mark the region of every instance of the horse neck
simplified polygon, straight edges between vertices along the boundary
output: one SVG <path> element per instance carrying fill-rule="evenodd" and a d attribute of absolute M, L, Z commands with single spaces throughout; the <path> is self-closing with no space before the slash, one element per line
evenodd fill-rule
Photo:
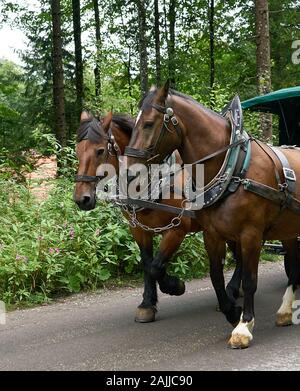
<path fill-rule="evenodd" d="M 174 97 L 174 112 L 178 114 L 184 126 L 182 143 L 179 149 L 180 154 L 184 164 L 192 163 L 207 156 L 212 153 L 217 151 L 230 143 L 230 127 L 228 123 L 225 119 L 213 112 L 195 103 L 187 101 L 179 97 Z M 225 158 L 226 152 L 204 163 L 204 181 L 206 185 L 219 171 Z"/>

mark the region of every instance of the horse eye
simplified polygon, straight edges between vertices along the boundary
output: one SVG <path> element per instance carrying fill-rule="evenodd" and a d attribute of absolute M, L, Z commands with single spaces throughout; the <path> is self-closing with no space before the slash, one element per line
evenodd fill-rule
<path fill-rule="evenodd" d="M 102 154 L 103 156 L 103 154 L 105 150 L 105 148 L 100 148 L 96 150 L 96 153 L 99 158 Z"/>
<path fill-rule="evenodd" d="M 153 127 L 154 123 L 155 122 L 147 122 L 144 124 L 144 128 L 147 129 L 149 129 Z"/>

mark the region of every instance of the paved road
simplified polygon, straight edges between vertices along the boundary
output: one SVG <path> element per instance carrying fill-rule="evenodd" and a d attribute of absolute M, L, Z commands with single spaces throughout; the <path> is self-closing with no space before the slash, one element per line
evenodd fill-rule
<path fill-rule="evenodd" d="M 156 323 L 138 324 L 133 321 L 135 308 L 140 301 L 141 288 L 107 291 L 89 295 L 85 294 L 76 295 L 61 302 L 37 308 L 18 311 L 7 314 L 7 325 L 0 325 L 0 370 L 7 370 L 296 370 L 300 370 L 300 326 L 278 328 L 274 325 L 275 315 L 285 288 L 285 278 L 282 264 L 267 263 L 260 266 L 260 281 L 256 299 L 256 316 L 255 339 L 251 347 L 245 350 L 230 350 L 226 343 L 232 329 L 225 321 L 222 314 L 215 311 L 216 302 L 214 292 L 208 278 L 187 283 L 187 292 L 181 297 L 160 296 L 159 310 Z"/>

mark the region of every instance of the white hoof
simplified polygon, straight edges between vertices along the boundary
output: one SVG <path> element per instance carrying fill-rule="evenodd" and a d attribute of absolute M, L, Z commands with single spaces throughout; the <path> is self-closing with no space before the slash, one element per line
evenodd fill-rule
<path fill-rule="evenodd" d="M 286 289 L 286 291 L 283 297 L 282 304 L 278 311 L 277 310 L 276 325 L 279 326 L 284 326 L 291 325 L 292 323 L 292 306 L 294 301 L 296 297 L 295 293 L 291 285 Z"/>
<path fill-rule="evenodd" d="M 276 325 L 280 327 L 282 326 L 286 326 L 291 325 L 293 324 L 292 319 L 292 312 L 283 313 L 279 313 L 278 311 L 276 319 Z"/>
<path fill-rule="evenodd" d="M 248 347 L 253 338 L 252 333 L 252 332 L 254 325 L 254 318 L 249 322 L 243 322 L 242 319 L 243 314 L 242 313 L 240 322 L 232 332 L 231 337 L 228 343 L 231 348 L 236 349 L 243 349 Z"/>

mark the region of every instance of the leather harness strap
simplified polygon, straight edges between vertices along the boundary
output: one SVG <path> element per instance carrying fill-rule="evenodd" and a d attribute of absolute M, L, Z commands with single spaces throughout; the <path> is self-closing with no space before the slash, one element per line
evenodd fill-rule
<path fill-rule="evenodd" d="M 271 147 L 272 151 L 274 152 L 281 163 L 285 180 L 286 187 L 289 192 L 293 194 L 295 193 L 296 189 L 296 176 L 294 170 L 292 169 L 291 168 L 287 159 L 283 152 L 278 148 L 276 147 Z"/>
<path fill-rule="evenodd" d="M 101 179 L 101 177 L 99 176 L 80 175 L 76 174 L 75 177 L 75 182 L 94 182 Z"/>
<path fill-rule="evenodd" d="M 271 187 L 249 179 L 243 179 L 242 183 L 245 190 L 252 192 L 264 198 L 272 201 L 282 206 L 285 204 L 287 208 L 300 215 L 300 202 L 295 197 L 291 196 L 287 197 L 286 193 L 282 191 L 275 189 Z"/>
<path fill-rule="evenodd" d="M 191 210 L 185 209 L 182 211 L 182 208 L 180 208 L 173 206 L 156 202 L 146 200 L 142 199 L 130 199 L 132 198 L 124 199 L 119 199 L 118 197 L 118 203 L 120 204 L 131 205 L 140 207 L 144 209 L 159 210 L 168 213 L 177 214 L 177 215 L 182 212 L 183 215 L 184 216 L 191 218 L 196 218 L 196 214 L 195 211 Z"/>
<path fill-rule="evenodd" d="M 159 156 L 159 153 L 155 153 L 160 149 L 158 148 L 162 141 L 166 131 L 171 132 L 173 131 L 168 127 L 170 120 L 175 130 L 178 137 L 179 141 L 181 141 L 182 135 L 182 131 L 178 121 L 171 106 L 171 102 L 166 101 L 166 107 L 164 107 L 154 103 L 150 104 L 151 108 L 152 107 L 164 115 L 162 124 L 160 132 L 158 137 L 154 144 L 146 149 L 137 149 L 133 147 L 129 146 L 125 146 L 125 156 L 133 157 L 137 158 L 144 159 L 148 162 Z"/>
<path fill-rule="evenodd" d="M 88 126 L 89 122 L 97 126 L 97 130 L 100 136 L 105 139 L 108 143 L 106 151 L 106 156 L 114 152 L 118 156 L 120 149 L 116 142 L 112 133 L 111 126 L 109 129 L 108 133 L 106 134 L 99 125 L 99 121 L 94 118 L 90 121 L 86 121 L 86 127 L 81 135 L 77 137 L 77 141 L 79 142 L 83 140 L 88 140 L 90 136 L 91 127 Z M 103 175 L 97 175 L 93 176 L 82 174 L 76 174 L 74 178 L 74 182 L 97 182 L 106 177 Z"/>

